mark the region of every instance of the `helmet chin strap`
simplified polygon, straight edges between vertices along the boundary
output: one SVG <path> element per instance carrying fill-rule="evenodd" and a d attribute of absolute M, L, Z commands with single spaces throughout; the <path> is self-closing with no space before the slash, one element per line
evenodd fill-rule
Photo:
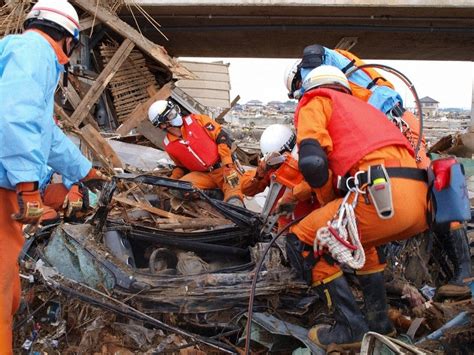
<path fill-rule="evenodd" d="M 67 99 L 67 95 L 68 77 L 68 70 L 70 65 L 69 62 L 65 64 L 64 65 L 63 82 L 63 86 L 61 92 L 61 104 L 64 106 L 66 103 Z"/>

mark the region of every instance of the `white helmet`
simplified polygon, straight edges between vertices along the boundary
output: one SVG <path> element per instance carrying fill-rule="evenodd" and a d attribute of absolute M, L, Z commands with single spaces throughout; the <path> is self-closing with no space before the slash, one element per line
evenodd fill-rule
<path fill-rule="evenodd" d="M 305 92 L 314 88 L 324 85 L 336 84 L 342 86 L 351 92 L 350 86 L 348 81 L 346 77 L 343 72 L 339 69 L 333 66 L 327 65 L 321 65 L 310 72 L 305 78 L 302 85 Z"/>
<path fill-rule="evenodd" d="M 288 126 L 281 124 L 274 124 L 267 127 L 262 134 L 260 141 L 260 146 L 261 152 L 264 156 L 268 154 L 273 152 L 282 153 L 285 151 L 292 151 L 296 144 L 296 136 L 292 130 Z"/>
<path fill-rule="evenodd" d="M 151 105 L 148 110 L 148 118 L 155 126 L 159 126 L 159 124 L 168 122 L 174 119 L 178 115 L 180 114 L 180 110 L 179 106 L 175 105 L 171 100 L 158 100 Z"/>
<path fill-rule="evenodd" d="M 300 81 L 301 79 L 299 72 L 299 65 L 301 61 L 300 58 L 293 63 L 287 66 L 287 67 L 284 73 L 284 84 L 288 91 L 288 96 L 293 99 L 293 93 L 298 89 L 299 89 L 296 85 L 299 79 Z"/>
<path fill-rule="evenodd" d="M 25 20 L 25 26 L 34 21 L 43 21 L 45 26 L 59 27 L 59 28 L 64 30 L 71 35 L 77 43 L 79 40 L 79 33 L 80 29 L 79 24 L 79 17 L 74 7 L 66 0 L 39 0 L 32 8 Z"/>

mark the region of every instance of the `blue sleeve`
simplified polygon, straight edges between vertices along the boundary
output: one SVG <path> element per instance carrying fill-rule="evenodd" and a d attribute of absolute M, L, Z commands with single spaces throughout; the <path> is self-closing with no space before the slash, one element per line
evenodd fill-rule
<path fill-rule="evenodd" d="M 79 149 L 62 131 L 57 125 L 54 125 L 51 149 L 48 162 L 48 165 L 54 169 L 54 171 L 62 175 L 64 184 L 68 189 L 73 183 L 77 182 L 86 176 L 92 167 L 91 162 L 83 156 Z"/>
<path fill-rule="evenodd" d="M 45 92 L 50 85 L 51 71 L 44 67 L 45 60 L 44 55 L 40 50 L 22 45 L 16 45 L 13 50 L 9 49 L 3 52 L 2 65 L 3 71 L 0 82 L 0 96 L 1 100 L 0 111 L 0 160 L 6 171 L 6 176 L 12 187 L 21 182 L 40 180 L 41 170 L 45 162 L 45 156 L 42 147 L 42 136 L 44 129 L 45 111 L 46 107 Z"/>
<path fill-rule="evenodd" d="M 325 64 L 335 66 L 341 70 L 345 68 L 351 61 L 343 55 L 334 50 L 329 49 L 325 49 L 326 57 Z M 358 70 L 353 72 L 348 76 L 348 80 L 360 86 L 365 88 L 372 82 L 372 78 L 362 70 Z M 349 69 L 348 73 L 352 72 Z"/>
<path fill-rule="evenodd" d="M 367 102 L 381 111 L 386 114 L 394 107 L 399 103 L 403 106 L 402 100 L 400 96 L 397 92 L 390 88 L 385 86 L 375 86 L 372 90 L 372 94 Z"/>

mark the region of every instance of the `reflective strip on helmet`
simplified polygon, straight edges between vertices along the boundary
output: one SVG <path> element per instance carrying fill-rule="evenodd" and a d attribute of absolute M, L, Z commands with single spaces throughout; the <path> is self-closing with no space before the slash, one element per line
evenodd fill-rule
<path fill-rule="evenodd" d="M 58 9 L 43 7 L 37 7 L 32 10 L 37 11 L 47 11 L 55 13 L 60 15 L 63 16 L 69 20 L 78 28 L 80 27 L 79 24 L 75 19 L 68 15 L 62 12 L 57 10 Z"/>

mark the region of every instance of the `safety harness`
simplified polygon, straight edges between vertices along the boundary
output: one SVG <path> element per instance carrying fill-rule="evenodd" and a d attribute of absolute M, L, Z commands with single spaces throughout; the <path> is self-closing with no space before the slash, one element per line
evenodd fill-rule
<path fill-rule="evenodd" d="M 359 269 L 363 267 L 365 263 L 365 253 L 360 240 L 354 209 L 357 205 L 359 194 L 365 194 L 366 192 L 360 189 L 357 179 L 353 177 L 345 182 L 348 190 L 338 210 L 333 219 L 329 221 L 327 227 L 322 227 L 317 231 L 313 246 L 315 254 L 320 255 L 326 252 L 332 256 L 335 260 L 342 264 L 346 264 L 354 269 Z M 347 182 L 354 181 L 353 188 Z M 352 194 L 353 196 L 352 203 L 348 202 Z"/>
<path fill-rule="evenodd" d="M 370 173 L 366 171 L 359 171 L 353 176 L 345 177 L 338 179 L 338 188 L 346 193 L 336 214 L 326 227 L 320 228 L 316 233 L 316 237 L 314 240 L 313 248 L 316 255 L 321 255 L 326 252 L 339 263 L 345 264 L 354 269 L 361 269 L 365 263 L 365 253 L 362 245 L 360 239 L 355 212 L 358 201 L 359 195 L 367 195 L 374 178 L 370 177 Z M 383 171 L 390 177 L 410 179 L 427 182 L 427 172 L 423 169 L 399 167 L 395 168 L 383 168 Z M 377 210 L 377 203 L 371 193 L 372 201 Z M 380 218 L 391 218 L 390 214 L 385 217 L 379 214 Z M 377 171 L 380 166 L 369 167 Z M 352 195 L 352 202 L 349 201 Z"/>

